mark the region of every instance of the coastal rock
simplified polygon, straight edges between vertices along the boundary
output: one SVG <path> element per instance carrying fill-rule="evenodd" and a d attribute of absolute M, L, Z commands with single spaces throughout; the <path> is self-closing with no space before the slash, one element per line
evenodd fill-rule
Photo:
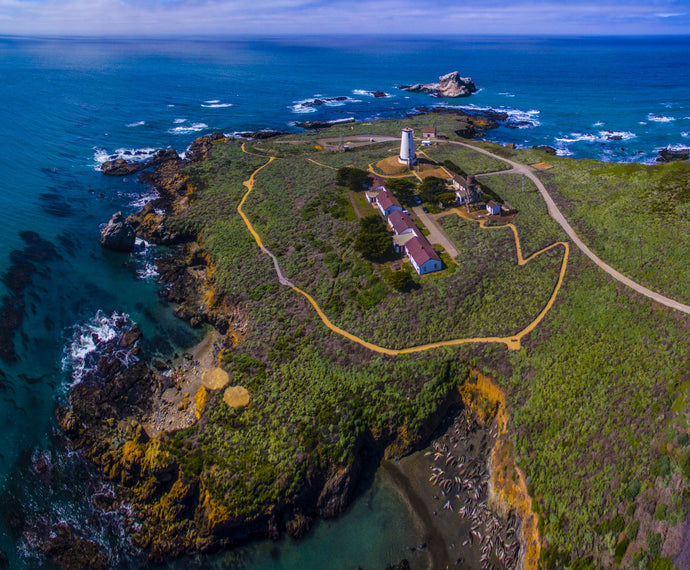
<path fill-rule="evenodd" d="M 138 162 L 129 162 L 121 158 L 115 160 L 106 162 L 101 165 L 101 170 L 104 175 L 113 176 L 127 176 L 145 169 L 148 165 L 146 163 Z"/>
<path fill-rule="evenodd" d="M 466 97 L 478 91 L 472 79 L 468 77 L 461 77 L 457 71 L 455 71 L 439 77 L 438 83 L 422 84 L 418 84 L 403 86 L 399 86 L 400 89 L 412 92 L 426 92 L 442 98 L 451 98 Z"/>
<path fill-rule="evenodd" d="M 311 130 L 329 128 L 337 124 L 343 124 L 355 122 L 355 118 L 349 118 L 345 119 L 341 119 L 330 121 L 306 121 L 294 124 L 298 127 Z"/>
<path fill-rule="evenodd" d="M 104 248 L 120 252 L 129 252 L 133 251 L 136 237 L 135 229 L 124 219 L 121 212 L 116 212 L 104 228 L 101 233 L 100 243 Z"/>
<path fill-rule="evenodd" d="M 268 130 L 254 132 L 250 131 L 244 131 L 235 133 L 235 135 L 248 140 L 263 140 L 280 136 L 288 134 L 282 131 Z"/>
<path fill-rule="evenodd" d="M 660 156 L 657 158 L 657 162 L 667 162 L 688 160 L 690 156 L 690 148 L 678 149 L 673 150 L 671 149 L 665 148 L 658 151 Z"/>
<path fill-rule="evenodd" d="M 50 540 L 42 546 L 42 550 L 48 559 L 58 568 L 73 570 L 104 570 L 109 567 L 108 560 L 98 545 L 77 535 L 75 531 L 65 523 L 61 523 L 53 527 Z"/>
<path fill-rule="evenodd" d="M 209 135 L 199 137 L 194 140 L 186 154 L 187 160 L 194 163 L 201 161 L 208 157 L 208 154 L 213 144 L 222 141 L 227 140 L 227 137 L 221 132 L 216 132 Z"/>
<path fill-rule="evenodd" d="M 325 518 L 332 518 L 342 513 L 350 503 L 355 489 L 358 476 L 359 466 L 356 461 L 352 466 L 339 469 L 328 478 L 318 498 L 317 507 L 319 514 Z"/>
<path fill-rule="evenodd" d="M 172 161 L 178 162 L 181 160 L 176 150 L 172 149 L 159 149 L 149 161 L 147 164 L 147 167 L 157 167 L 167 162 Z"/>
<path fill-rule="evenodd" d="M 547 154 L 555 156 L 557 153 L 556 149 L 547 145 L 536 145 L 532 147 L 534 150 L 538 150 L 547 153 Z"/>

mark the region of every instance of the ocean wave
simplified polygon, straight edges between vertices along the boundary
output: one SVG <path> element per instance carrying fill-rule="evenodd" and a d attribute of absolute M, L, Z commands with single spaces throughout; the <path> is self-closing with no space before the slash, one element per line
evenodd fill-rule
<path fill-rule="evenodd" d="M 215 104 L 220 103 L 220 100 L 216 99 L 212 100 L 208 100 L 204 101 L 204 103 L 209 104 Z"/>
<path fill-rule="evenodd" d="M 126 125 L 126 126 L 131 128 L 145 125 L 146 124 L 145 121 L 138 121 Z"/>
<path fill-rule="evenodd" d="M 605 123 L 601 121 L 598 121 L 592 124 L 593 127 L 599 127 L 604 126 Z"/>
<path fill-rule="evenodd" d="M 499 96 L 500 95 L 507 97 L 514 97 L 516 96 L 512 93 L 508 92 L 499 92 Z"/>
<path fill-rule="evenodd" d="M 564 147 L 560 147 L 556 149 L 556 155 L 558 156 L 565 157 L 572 156 L 574 153 L 569 149 Z"/>
<path fill-rule="evenodd" d="M 441 103 L 434 106 L 463 110 L 467 112 L 473 112 L 480 113 L 484 112 L 503 113 L 508 116 L 506 122 L 519 125 L 519 128 L 533 128 L 541 125 L 540 121 L 536 118 L 540 115 L 540 111 L 536 109 L 524 110 L 501 106 L 497 107 L 471 105 L 456 105 L 445 103 Z"/>
<path fill-rule="evenodd" d="M 186 122 L 188 120 L 185 118 L 177 118 L 173 120 L 173 124 L 182 124 Z"/>
<path fill-rule="evenodd" d="M 156 269 L 154 261 L 155 252 L 156 248 L 145 240 L 137 237 L 135 241 L 134 257 L 137 265 L 136 274 L 137 278 L 143 280 L 154 280 L 160 275 Z"/>
<path fill-rule="evenodd" d="M 231 103 L 224 103 L 216 102 L 214 103 L 203 103 L 202 102 L 201 107 L 208 108 L 226 108 L 231 107 L 234 105 Z"/>
<path fill-rule="evenodd" d="M 95 148 L 93 157 L 94 163 L 94 170 L 100 170 L 101 165 L 106 162 L 122 158 L 130 162 L 147 162 L 158 150 L 154 148 L 146 147 L 148 148 L 130 149 L 120 148 L 111 153 L 102 148 Z"/>
<path fill-rule="evenodd" d="M 148 191 L 144 193 L 136 194 L 130 194 L 126 196 L 129 198 L 129 205 L 136 208 L 142 208 L 149 202 L 160 198 L 160 196 L 154 187 L 150 187 Z"/>
<path fill-rule="evenodd" d="M 686 138 L 690 137 L 690 133 L 688 132 L 681 132 L 681 136 L 685 138 Z"/>
<path fill-rule="evenodd" d="M 376 98 L 391 98 L 395 96 L 392 94 L 378 90 L 353 89 L 352 92 L 355 95 L 361 96 L 376 97 L 375 93 L 383 93 L 383 95 L 378 95 L 380 96 Z"/>
<path fill-rule="evenodd" d="M 359 99 L 354 99 L 347 96 L 326 97 L 315 95 L 314 97 L 296 101 L 288 107 L 292 112 L 301 114 L 317 112 L 316 111 L 320 106 L 330 107 L 338 107 L 343 106 L 348 103 L 358 103 L 363 101 Z"/>
<path fill-rule="evenodd" d="M 201 122 L 197 123 L 193 123 L 190 125 L 180 125 L 167 131 L 171 134 L 189 134 L 194 132 L 198 132 L 208 128 L 208 124 Z"/>
<path fill-rule="evenodd" d="M 647 115 L 647 119 L 654 122 L 665 123 L 674 121 L 677 119 L 674 117 L 661 115 L 657 114 L 650 113 Z"/>
<path fill-rule="evenodd" d="M 131 318 L 125 313 L 114 312 L 109 315 L 99 310 L 93 318 L 85 323 L 73 326 L 73 336 L 63 351 L 62 370 L 70 372 L 70 382 L 68 388 L 73 386 L 82 381 L 87 373 L 95 370 L 103 348 L 122 336 L 123 332 L 132 326 Z M 126 367 L 137 361 L 137 357 L 128 350 L 116 349 L 112 355 L 119 359 Z"/>
<path fill-rule="evenodd" d="M 689 147 L 688 144 L 671 144 L 656 150 L 661 150 L 665 149 L 671 151 L 675 151 L 688 150 Z"/>
<path fill-rule="evenodd" d="M 575 132 L 563 137 L 555 137 L 555 141 L 563 143 L 590 142 L 626 141 L 636 137 L 635 133 L 628 131 L 617 131 L 603 130 L 595 134 L 593 133 L 579 133 Z"/>

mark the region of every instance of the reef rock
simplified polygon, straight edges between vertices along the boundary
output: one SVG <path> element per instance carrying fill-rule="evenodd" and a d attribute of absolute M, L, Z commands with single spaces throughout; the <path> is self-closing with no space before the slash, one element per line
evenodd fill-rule
<path fill-rule="evenodd" d="M 673 150 L 666 148 L 663 149 L 659 150 L 659 157 L 657 158 L 657 162 L 666 162 L 687 160 L 690 156 L 690 150 L 689 148 Z"/>
<path fill-rule="evenodd" d="M 121 212 L 116 212 L 101 232 L 100 242 L 103 247 L 114 251 L 127 252 L 133 251 L 136 237 L 135 230 L 123 217 Z"/>
<path fill-rule="evenodd" d="M 111 176 L 126 176 L 138 172 L 147 168 L 147 164 L 139 162 L 129 162 L 119 157 L 118 159 L 106 162 L 101 165 L 101 170 L 103 174 Z"/>
<path fill-rule="evenodd" d="M 472 79 L 468 77 L 461 77 L 457 71 L 455 71 L 439 77 L 438 83 L 422 84 L 417 84 L 405 86 L 399 86 L 400 89 L 412 92 L 425 92 L 430 93 L 438 97 L 449 98 L 466 97 L 478 91 Z"/>
<path fill-rule="evenodd" d="M 554 156 L 558 153 L 557 152 L 556 149 L 550 146 L 546 145 L 536 145 L 532 147 L 534 150 L 538 150 Z"/>
<path fill-rule="evenodd" d="M 157 167 L 167 162 L 172 161 L 179 162 L 181 159 L 177 152 L 173 149 L 160 149 L 154 155 L 147 164 L 147 167 Z"/>

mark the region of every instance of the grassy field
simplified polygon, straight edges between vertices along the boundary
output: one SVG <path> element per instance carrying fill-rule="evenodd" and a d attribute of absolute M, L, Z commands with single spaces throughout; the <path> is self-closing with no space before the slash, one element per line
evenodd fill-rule
<path fill-rule="evenodd" d="M 573 247 L 563 287 L 552 310 L 515 353 L 497 345 L 472 345 L 395 358 L 377 355 L 328 331 L 302 297 L 277 283 L 270 259 L 259 251 L 235 210 L 250 172 L 266 160 L 242 154 L 236 142 L 218 145 L 209 161 L 192 168 L 196 186 L 192 206 L 176 223 L 197 231 L 216 266 L 215 287 L 239 303 L 251 323 L 245 341 L 225 354 L 224 363 L 234 381 L 249 388 L 253 402 L 242 410 L 231 410 L 215 397 L 198 425 L 175 435 L 167 444 L 212 498 L 230 512 L 249 514 L 295 499 L 304 481 L 320 472 L 348 465 L 371 433 L 389 442 L 397 436 L 410 443 L 447 393 L 466 378 L 468 367 L 479 367 L 506 388 L 511 405 L 510 431 L 541 521 L 545 568 L 614 568 L 617 562 L 640 568 L 667 568 L 685 516 L 683 499 L 690 494 L 690 439 L 686 400 L 690 397 L 689 320 L 614 283 Z M 314 296 L 334 323 L 379 345 L 399 347 L 455 337 L 510 334 L 526 326 L 542 308 L 554 288 L 563 254 L 557 247 L 518 268 L 512 234 L 508 229 L 481 229 L 478 224 L 449 215 L 439 221 L 460 251 L 457 269 L 420 279 L 409 293 L 398 293 L 384 279 L 389 263 L 373 263 L 357 255 L 351 246 L 358 227 L 346 190 L 336 187 L 334 170 L 308 162 L 308 157 L 333 166 L 352 164 L 363 167 L 386 154 L 385 143 L 340 154 L 316 150 L 308 133 L 308 144 L 288 145 L 263 140 L 256 145 L 267 150 L 289 148 L 261 174 L 244 208 L 269 249 L 275 253 L 287 276 Z M 683 189 L 687 184 L 687 166 L 624 166 L 549 158 L 556 168 L 539 174 L 558 198 L 565 214 L 594 250 L 617 269 L 647 277 L 646 285 L 687 300 L 688 231 Z M 488 176 L 482 182 L 519 211 L 514 219 L 526 256 L 565 237 L 549 216 L 537 190 L 515 174 Z M 402 121 L 357 125 L 350 133 L 396 133 Z M 538 151 L 517 151 L 486 145 L 518 160 L 532 163 L 545 158 Z M 416 116 L 415 129 L 430 120 Z M 473 161 L 472 153 L 452 159 Z M 625 203 L 630 215 L 619 215 Z"/>

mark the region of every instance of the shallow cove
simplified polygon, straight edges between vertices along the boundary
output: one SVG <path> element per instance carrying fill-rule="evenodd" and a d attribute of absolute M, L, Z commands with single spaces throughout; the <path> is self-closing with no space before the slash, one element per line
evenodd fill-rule
<path fill-rule="evenodd" d="M 373 483 L 357 497 L 346 513 L 336 519 L 318 521 L 309 533 L 300 540 L 284 537 L 277 541 L 263 540 L 226 552 L 211 556 L 179 559 L 161 568 L 179 570 L 193 568 L 211 568 L 259 570 L 320 570 L 327 568 L 334 570 L 356 568 L 371 570 L 382 570 L 387 566 L 407 559 L 412 570 L 428 568 L 428 551 L 419 547 L 423 542 L 419 527 L 409 509 L 394 487 L 395 483 L 381 467 L 375 475 Z"/>

